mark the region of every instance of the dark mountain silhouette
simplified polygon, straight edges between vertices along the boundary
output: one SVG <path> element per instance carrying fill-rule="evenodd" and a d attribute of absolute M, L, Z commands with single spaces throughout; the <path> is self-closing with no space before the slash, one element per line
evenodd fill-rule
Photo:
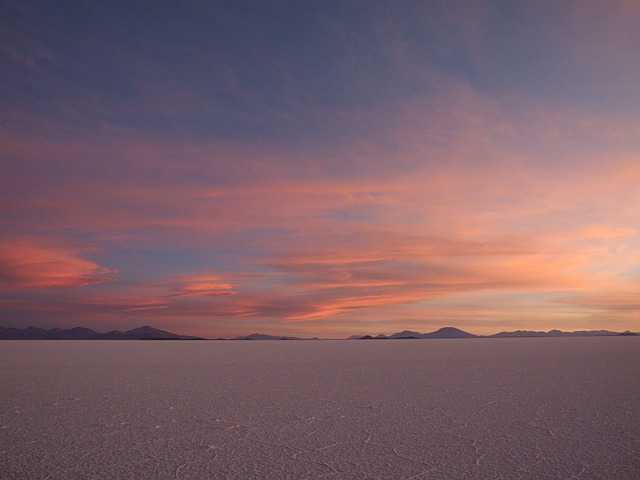
<path fill-rule="evenodd" d="M 389 337 L 383 334 L 379 334 L 375 336 L 368 335 L 359 334 L 361 335 L 353 335 L 347 338 L 350 340 L 359 339 L 377 339 L 375 340 L 382 339 L 388 339 Z"/>
<path fill-rule="evenodd" d="M 613 332 L 605 330 L 582 331 L 566 332 L 554 329 L 547 332 L 541 331 L 528 331 L 520 330 L 512 332 L 502 332 L 487 336 L 491 338 L 503 338 L 526 337 L 580 337 L 603 336 L 612 336 L 619 335 L 619 332 Z"/>
<path fill-rule="evenodd" d="M 264 334 L 254 333 L 249 335 L 236 337 L 231 340 L 300 340 L 302 339 L 297 337 L 277 336 L 270 335 Z"/>
<path fill-rule="evenodd" d="M 454 327 L 444 327 L 434 332 L 423 334 L 423 338 L 475 338 L 479 336 L 464 331 Z"/>
<path fill-rule="evenodd" d="M 76 327 L 69 330 L 60 329 L 58 328 L 49 330 L 49 334 L 58 337 L 62 339 L 72 339 L 77 340 L 94 339 L 102 335 L 90 329 L 81 327 Z"/>
<path fill-rule="evenodd" d="M 147 326 L 143 326 L 135 329 L 123 332 L 115 330 L 107 333 L 99 333 L 87 328 L 77 327 L 70 329 L 63 329 L 55 328 L 50 330 L 30 327 L 24 329 L 0 327 L 0 339 L 5 340 L 203 340 L 203 338 L 192 336 L 179 335 Z"/>
<path fill-rule="evenodd" d="M 392 335 L 387 338 L 394 339 L 414 339 L 423 338 L 422 334 L 418 332 L 406 330 L 404 330 L 404 331 L 392 334 Z"/>
<path fill-rule="evenodd" d="M 33 327 L 23 328 L 5 328 L 0 326 L 0 340 L 205 340 L 204 338 L 192 336 L 180 335 L 146 326 L 141 327 L 126 331 L 120 331 L 116 330 L 105 333 L 100 333 L 87 328 L 77 327 L 70 329 L 55 328 L 50 330 Z M 432 332 L 423 334 L 415 331 L 405 330 L 389 336 L 382 334 L 374 336 L 368 334 L 350 336 L 348 340 L 361 339 L 369 340 L 392 339 L 484 338 L 550 337 L 582 337 L 605 336 L 638 336 L 639 334 L 631 331 L 617 332 L 602 330 L 564 332 L 559 330 L 541 331 L 533 331 L 521 330 L 509 332 L 502 332 L 486 336 L 475 335 L 453 327 L 444 327 Z M 285 336 L 278 336 L 256 333 L 248 335 L 236 337 L 231 340 L 308 340 L 304 338 Z M 224 340 L 222 337 L 216 340 Z"/>
<path fill-rule="evenodd" d="M 509 332 L 501 332 L 496 334 L 484 336 L 469 333 L 454 327 L 443 327 L 436 331 L 422 334 L 417 332 L 406 330 L 387 336 L 381 334 L 374 337 L 368 334 L 349 337 L 349 339 L 425 339 L 452 338 L 506 338 L 529 337 L 582 337 L 605 336 L 615 336 L 619 335 L 630 336 L 634 336 L 638 334 L 628 331 L 622 333 L 603 330 L 564 332 L 559 330 L 550 330 L 549 332 L 539 331 L 531 331 L 521 330 Z"/>
<path fill-rule="evenodd" d="M 540 331 L 534 331 L 518 330 L 510 332 L 505 331 L 490 335 L 488 337 L 502 338 L 525 337 L 542 337 L 546 336 L 546 332 Z"/>
<path fill-rule="evenodd" d="M 204 339 L 199 337 L 179 335 L 169 332 L 153 328 L 149 326 L 145 326 L 123 332 L 114 331 L 104 334 L 110 338 L 117 339 L 153 340 L 185 340 Z"/>
<path fill-rule="evenodd" d="M 443 327 L 436 331 L 428 333 L 421 333 L 414 331 L 406 330 L 395 333 L 389 336 L 382 334 L 376 336 L 368 335 L 358 335 L 349 337 L 348 339 L 425 339 L 448 338 L 475 338 L 479 336 L 464 331 L 454 327 Z"/>

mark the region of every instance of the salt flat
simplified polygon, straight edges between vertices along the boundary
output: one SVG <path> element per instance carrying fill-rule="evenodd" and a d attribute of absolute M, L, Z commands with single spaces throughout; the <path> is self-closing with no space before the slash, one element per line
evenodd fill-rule
<path fill-rule="evenodd" d="M 530 478 L 589 479 L 593 478 L 640 479 L 640 337 L 600 337 L 588 338 L 358 341 L 151 342 L 87 341 L 0 341 L 0 477 L 4 479 L 245 478 L 409 478 L 447 479 Z"/>

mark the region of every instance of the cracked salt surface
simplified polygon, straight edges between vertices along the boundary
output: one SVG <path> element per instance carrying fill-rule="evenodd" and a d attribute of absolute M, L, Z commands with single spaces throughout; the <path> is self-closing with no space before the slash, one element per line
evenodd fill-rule
<path fill-rule="evenodd" d="M 384 341 L 138 342 L 64 341 L 0 342 L 0 477 L 4 479 L 58 479 L 321 478 L 526 479 L 531 478 L 584 479 L 601 478 L 640 479 L 640 338 L 628 337 L 580 338 Z"/>

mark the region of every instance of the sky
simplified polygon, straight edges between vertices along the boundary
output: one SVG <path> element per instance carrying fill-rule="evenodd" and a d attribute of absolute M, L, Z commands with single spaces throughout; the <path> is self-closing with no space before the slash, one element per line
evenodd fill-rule
<path fill-rule="evenodd" d="M 149 325 L 178 333 L 224 337 L 253 333 L 341 338 L 355 334 L 391 333 L 405 329 L 428 332 L 449 324 L 480 335 L 507 330 L 640 330 L 640 2 L 636 1 L 427 1 L 1 2 L 0 21 L 0 326 L 45 328 L 83 326 L 103 331 Z"/>

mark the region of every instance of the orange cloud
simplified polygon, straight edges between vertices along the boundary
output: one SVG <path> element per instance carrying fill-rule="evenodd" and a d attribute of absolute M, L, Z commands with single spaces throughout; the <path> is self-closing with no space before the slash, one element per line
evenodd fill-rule
<path fill-rule="evenodd" d="M 170 306 L 165 304 L 146 304 L 142 305 L 129 308 L 124 309 L 121 311 L 126 312 L 133 312 L 153 310 L 162 310 L 170 308 Z"/>
<path fill-rule="evenodd" d="M 235 285 L 226 282 L 217 276 L 201 275 L 196 275 L 183 279 L 184 283 L 175 289 L 179 292 L 169 295 L 176 297 L 209 297 L 234 295 L 238 293 L 234 289 Z"/>
<path fill-rule="evenodd" d="M 115 281 L 115 279 L 102 275 L 113 273 L 113 271 L 102 267 L 92 261 L 82 258 L 75 249 L 57 245 L 51 245 L 30 239 L 0 240 L 0 285 L 4 288 L 70 287 L 82 286 Z"/>

